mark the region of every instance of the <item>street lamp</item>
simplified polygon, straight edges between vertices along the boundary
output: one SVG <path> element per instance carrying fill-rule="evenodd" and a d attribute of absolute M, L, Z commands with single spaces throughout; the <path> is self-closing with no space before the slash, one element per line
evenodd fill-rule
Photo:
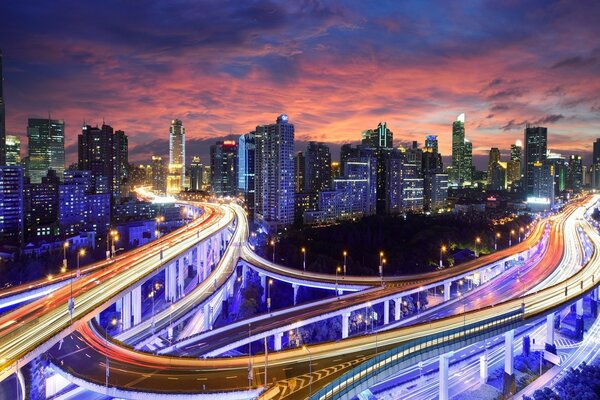
<path fill-rule="evenodd" d="M 512 238 L 515 233 L 515 230 L 513 229 L 511 229 L 509 237 L 509 247 L 512 246 Z"/>
<path fill-rule="evenodd" d="M 271 279 L 269 279 L 267 287 L 268 294 L 267 301 L 267 306 L 269 314 L 271 310 L 271 299 L 270 290 L 272 283 L 273 285 L 273 280 Z"/>
<path fill-rule="evenodd" d="M 273 248 L 272 258 L 272 262 L 275 263 L 275 244 L 276 244 L 275 240 L 272 239 L 270 242 L 270 244 Z"/>
<path fill-rule="evenodd" d="M 67 249 L 69 246 L 69 242 L 67 241 L 65 241 L 63 245 L 63 265 L 61 269 L 61 270 L 62 273 L 66 272 L 67 268 L 68 268 L 67 263 L 67 259 L 66 255 Z"/>
<path fill-rule="evenodd" d="M 443 268 L 443 259 L 442 261 L 443 254 L 446 250 L 446 246 L 444 245 L 442 245 L 440 249 L 440 253 L 439 266 L 441 268 Z"/>
<path fill-rule="evenodd" d="M 303 345 L 303 350 L 307 352 L 309 356 L 309 376 L 310 374 L 309 383 L 309 397 L 312 397 L 312 355 L 309 349 L 306 345 Z"/>
<path fill-rule="evenodd" d="M 386 263 L 386 259 L 384 257 L 381 262 L 381 284 L 382 288 L 384 286 L 383 277 L 383 267 L 384 267 Z"/>
<path fill-rule="evenodd" d="M 494 247 L 496 251 L 497 249 L 497 242 L 500 237 L 500 233 L 498 232 L 496 232 L 494 242 Z"/>
<path fill-rule="evenodd" d="M 68 304 L 70 315 L 71 322 L 72 324 L 72 320 L 75 306 L 75 301 L 73 295 L 73 280 L 76 279 L 72 276 L 71 275 L 70 284 L 70 293 L 69 304 Z M 80 257 L 85 256 L 85 249 L 80 249 L 77 254 L 77 272 L 76 277 L 80 277 Z"/>
<path fill-rule="evenodd" d="M 105 377 L 105 383 L 106 389 L 108 392 L 108 385 L 110 369 L 109 365 L 108 350 L 108 342 L 107 338 L 108 328 L 108 324 L 105 328 L 105 339 L 106 355 L 105 364 L 106 368 Z M 110 325 L 115 326 L 116 326 L 117 322 L 116 318 L 112 318 Z"/>
<path fill-rule="evenodd" d="M 306 271 L 306 250 L 304 246 L 303 248 L 302 246 L 301 251 L 303 254 L 303 269 L 305 273 Z"/>
<path fill-rule="evenodd" d="M 480 245 L 481 240 L 480 237 L 476 237 L 475 242 L 475 257 L 478 257 L 477 247 L 479 243 Z"/>
<path fill-rule="evenodd" d="M 338 275 L 341 270 L 340 266 L 336 267 L 336 293 L 338 296 L 339 297 L 338 280 Z"/>
<path fill-rule="evenodd" d="M 525 228 L 521 227 L 519 229 L 520 234 L 519 232 L 519 243 L 521 243 L 522 237 L 523 232 L 524 234 L 524 229 Z"/>
<path fill-rule="evenodd" d="M 343 265 L 343 271 L 345 277 L 347 269 L 346 267 L 347 263 L 347 251 L 344 250 L 343 253 L 344 260 Z"/>

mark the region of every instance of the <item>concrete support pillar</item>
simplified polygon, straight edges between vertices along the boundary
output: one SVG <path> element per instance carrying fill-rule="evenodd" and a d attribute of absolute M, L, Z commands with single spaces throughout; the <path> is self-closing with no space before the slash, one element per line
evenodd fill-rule
<path fill-rule="evenodd" d="M 297 303 L 298 297 L 298 293 L 299 285 L 295 284 L 292 284 L 294 293 L 293 295 L 294 305 L 298 304 Z"/>
<path fill-rule="evenodd" d="M 176 297 L 177 290 L 176 287 L 177 282 L 176 281 L 176 267 L 174 263 L 170 263 L 172 264 L 168 264 L 165 270 L 165 300 L 168 302 L 173 301 Z"/>
<path fill-rule="evenodd" d="M 127 292 L 123 297 L 122 312 L 122 324 L 123 330 L 129 329 L 131 326 L 131 317 L 132 317 L 131 313 L 132 309 L 131 302 L 131 292 Z"/>
<path fill-rule="evenodd" d="M 449 387 L 449 360 L 451 356 L 452 358 L 452 353 L 448 353 L 440 355 L 439 360 L 439 400 L 449 400 L 449 395 L 448 391 Z"/>
<path fill-rule="evenodd" d="M 274 336 L 274 350 L 276 351 L 280 351 L 282 348 L 282 340 L 283 334 L 282 332 L 280 333 L 276 333 Z"/>
<path fill-rule="evenodd" d="M 504 334 L 505 338 L 505 373 L 509 375 L 513 375 L 514 371 L 513 360 L 513 348 L 514 334 L 514 330 L 510 330 Z"/>
<path fill-rule="evenodd" d="M 546 320 L 546 347 L 550 346 L 554 346 L 554 313 L 547 315 Z"/>
<path fill-rule="evenodd" d="M 132 290 L 131 295 L 133 322 L 134 326 L 140 323 L 142 319 L 142 296 L 141 292 L 142 286 L 138 286 Z"/>
<path fill-rule="evenodd" d="M 448 301 L 450 300 L 451 290 L 451 282 L 444 282 L 444 301 Z"/>
<path fill-rule="evenodd" d="M 401 318 L 401 310 L 402 298 L 396 298 L 398 299 L 394 299 L 395 310 L 394 311 L 394 317 L 395 321 L 399 321 Z"/>
<path fill-rule="evenodd" d="M 211 305 L 207 303 L 207 304 L 204 305 L 203 313 L 204 311 L 204 330 L 207 331 L 212 329 L 212 309 Z"/>
<path fill-rule="evenodd" d="M 244 262 L 242 269 L 242 287 L 245 288 L 247 287 L 248 273 L 248 267 Z"/>
<path fill-rule="evenodd" d="M 260 274 L 260 279 L 261 285 L 263 289 L 262 296 L 262 301 L 263 303 L 266 302 L 267 294 L 267 289 L 268 291 L 267 284 L 267 279 L 266 275 L 262 274 Z"/>
<path fill-rule="evenodd" d="M 177 289 L 178 297 L 182 297 L 184 294 L 184 272 L 186 268 L 185 267 L 185 258 L 186 257 L 182 258 L 178 261 L 177 278 Z"/>
<path fill-rule="evenodd" d="M 227 296 L 228 298 L 232 298 L 234 295 L 234 285 L 232 280 L 229 280 L 227 284 Z"/>
<path fill-rule="evenodd" d="M 488 354 L 486 350 L 480 357 L 480 384 L 484 384 L 487 383 L 488 375 Z"/>
<path fill-rule="evenodd" d="M 584 312 L 583 303 L 583 297 L 576 302 L 576 313 L 578 317 L 583 317 Z"/>
<path fill-rule="evenodd" d="M 391 300 L 386 300 L 385 302 L 384 300 L 384 325 L 390 324 L 389 323 L 389 313 L 390 315 L 389 306 L 390 305 L 389 302 Z"/>
<path fill-rule="evenodd" d="M 115 302 L 116 312 L 118 313 L 122 313 L 123 303 L 122 297 Z"/>
<path fill-rule="evenodd" d="M 343 313 L 342 316 L 342 339 L 348 338 L 349 334 L 349 321 L 350 313 Z"/>

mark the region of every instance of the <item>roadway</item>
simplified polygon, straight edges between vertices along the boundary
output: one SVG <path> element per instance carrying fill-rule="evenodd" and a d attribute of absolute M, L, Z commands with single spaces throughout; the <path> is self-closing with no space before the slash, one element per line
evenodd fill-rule
<path fill-rule="evenodd" d="M 320 386 L 349 369 L 376 354 L 433 333 L 443 333 L 453 328 L 461 328 L 466 324 L 480 322 L 508 311 L 520 310 L 522 301 L 526 303 L 526 315 L 536 315 L 543 312 L 553 305 L 562 304 L 562 298 L 556 294 L 556 288 L 552 287 L 552 293 L 544 291 L 518 299 L 503 302 L 497 298 L 497 304 L 481 308 L 461 315 L 448 317 L 382 332 L 375 336 L 349 338 L 341 341 L 312 345 L 306 350 L 299 348 L 269 354 L 268 381 L 275 379 L 278 383 L 272 390 L 294 386 L 296 381 L 301 388 L 294 396 L 301 395 L 307 390 L 303 377 L 311 366 L 320 369 L 313 372 L 313 376 L 319 376 L 312 383 Z M 111 372 L 111 386 L 116 383 L 121 387 L 145 391 L 167 392 L 176 387 L 179 392 L 199 392 L 198 382 L 202 382 L 204 391 L 215 391 L 248 388 L 248 371 L 249 357 L 217 358 L 208 360 L 150 355 L 123 348 L 111 342 L 105 344 L 103 340 L 89 340 L 97 336 L 91 331 L 84 336 L 73 335 L 73 339 L 81 347 L 86 344 L 86 350 L 93 361 L 80 365 L 82 359 L 61 353 L 52 353 L 59 364 L 62 360 L 62 367 L 92 381 L 103 383 L 105 368 L 102 364 L 105 351 L 111 358 L 110 364 L 117 372 Z M 563 233 L 560 227 L 577 206 L 570 206 L 558 221 L 557 228 L 552 230 L 550 241 L 549 262 L 556 267 L 562 258 L 563 246 Z M 260 371 L 264 369 L 263 355 L 250 357 L 255 371 L 253 387 L 263 385 Z"/>
<path fill-rule="evenodd" d="M 47 349 L 63 335 L 91 318 L 107 307 L 131 286 L 159 270 L 168 261 L 189 248 L 224 228 L 233 222 L 234 214 L 231 209 L 205 205 L 205 212 L 197 219 L 186 226 L 165 237 L 161 244 L 150 247 L 148 252 L 132 251 L 124 254 L 104 268 L 91 272 L 87 276 L 72 280 L 73 284 L 64 286 L 47 296 L 0 316 L 0 381 L 13 372 L 11 366 L 18 360 L 25 362 Z M 76 301 L 72 318 L 69 312 L 68 305 L 71 296 Z"/>

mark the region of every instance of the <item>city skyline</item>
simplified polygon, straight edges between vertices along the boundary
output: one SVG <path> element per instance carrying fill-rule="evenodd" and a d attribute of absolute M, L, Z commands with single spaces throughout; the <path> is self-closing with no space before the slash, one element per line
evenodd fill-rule
<path fill-rule="evenodd" d="M 361 131 L 383 120 L 395 132 L 396 142 L 421 141 L 429 134 L 438 134 L 441 154 L 450 155 L 452 122 L 459 113 L 466 112 L 466 135 L 472 141 L 475 165 L 483 168 L 490 148 L 500 146 L 504 157 L 511 143 L 522 138 L 525 121 L 548 127 L 552 151 L 581 154 L 587 166 L 591 159 L 591 143 L 596 138 L 600 107 L 596 95 L 597 49 L 588 38 L 598 36 L 594 21 L 600 12 L 599 5 L 588 3 L 571 6 L 531 2 L 523 7 L 491 5 L 471 6 L 438 4 L 433 13 L 414 3 L 392 12 L 384 5 L 373 7 L 323 5 L 317 6 L 256 3 L 240 8 L 225 4 L 216 15 L 201 13 L 202 8 L 183 3 L 168 10 L 177 17 L 161 24 L 156 22 L 164 11 L 157 6 L 140 9 L 134 6 L 114 16 L 113 23 L 93 26 L 57 13 L 61 7 L 49 10 L 1 6 L 4 63 L 4 94 L 7 116 L 7 134 L 20 136 L 26 152 L 25 130 L 27 118 L 38 115 L 64 119 L 67 163 L 76 159 L 76 138 L 83 121 L 99 124 L 102 119 L 128 133 L 132 161 L 148 161 L 150 154 L 166 152 L 169 120 L 180 117 L 186 126 L 190 157 L 197 153 L 207 154 L 210 142 L 247 131 L 285 112 L 295 121 L 298 144 L 312 140 L 339 144 L 355 141 Z M 74 4 L 78 15 L 106 15 L 112 6 Z M 196 23 L 205 18 L 218 21 L 226 19 L 238 30 L 222 31 L 213 24 Z M 38 25 L 55 33 L 41 40 Z M 274 15 L 279 22 L 265 25 Z M 129 16 L 140 14 L 139 23 Z M 568 44 L 578 42 L 577 51 Z M 51 25 L 37 23 L 42 18 Z M 157 28 L 148 32 L 146 24 Z"/>

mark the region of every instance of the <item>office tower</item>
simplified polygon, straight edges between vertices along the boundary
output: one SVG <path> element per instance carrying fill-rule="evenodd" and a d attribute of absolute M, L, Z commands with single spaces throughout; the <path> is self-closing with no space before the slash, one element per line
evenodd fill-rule
<path fill-rule="evenodd" d="M 600 137 L 593 143 L 592 163 L 590 167 L 590 184 L 591 188 L 596 189 L 600 189 Z"/>
<path fill-rule="evenodd" d="M 28 169 L 27 173 L 30 178 L 30 183 L 40 183 L 43 176 L 44 177 L 49 169 L 55 170 L 60 178 L 64 171 L 64 120 L 42 119 L 29 118 L 27 131 L 28 139 L 28 150 L 29 154 Z"/>
<path fill-rule="evenodd" d="M 93 191 L 97 193 L 110 193 L 114 191 L 115 184 L 120 179 L 115 176 L 115 171 L 122 172 L 122 165 L 115 169 L 115 162 L 117 157 L 121 163 L 124 154 L 115 155 L 115 137 L 113 128 L 109 125 L 103 123 L 101 127 L 86 125 L 82 126 L 82 132 L 78 137 L 78 170 L 83 171 L 91 171 Z M 121 148 L 117 149 L 122 153 L 124 145 L 126 154 L 127 140 L 125 134 L 119 134 L 119 144 Z M 116 193 L 120 193 L 119 189 Z"/>
<path fill-rule="evenodd" d="M 42 178 L 42 183 L 25 184 L 24 195 L 25 223 L 27 239 L 53 236 L 58 234 L 58 212 L 59 204 L 58 191 L 60 183 L 60 179 L 54 170 L 49 170 L 46 176 Z"/>
<path fill-rule="evenodd" d="M 193 191 L 198 191 L 202 190 L 202 181 L 203 165 L 199 156 L 194 156 L 191 163 L 189 172 L 190 176 L 190 184 L 189 188 Z"/>
<path fill-rule="evenodd" d="M 524 184 L 526 196 L 532 195 L 534 191 L 534 169 L 533 165 L 537 163 L 544 163 L 546 159 L 547 149 L 547 128 L 533 126 L 528 124 L 524 131 L 524 139 L 525 145 L 523 169 L 524 167 L 525 186 Z"/>
<path fill-rule="evenodd" d="M 185 128 L 184 128 L 181 120 L 175 119 L 171 121 L 169 140 L 169 160 L 167 184 L 167 193 L 176 194 L 180 192 L 184 186 L 185 180 Z"/>
<path fill-rule="evenodd" d="M 518 139 L 515 144 L 511 144 L 510 153 L 510 159 L 507 164 L 507 183 L 511 184 L 520 180 L 521 178 L 521 172 L 522 142 Z"/>
<path fill-rule="evenodd" d="M 306 166 L 305 189 L 306 192 L 317 193 L 329 189 L 331 182 L 331 156 L 329 147 L 321 142 L 310 141 L 306 153 Z"/>
<path fill-rule="evenodd" d="M 294 181 L 295 193 L 302 193 L 305 191 L 306 181 L 305 179 L 306 175 L 306 159 L 304 153 L 300 151 L 301 152 L 297 152 L 294 158 L 294 168 L 295 172 Z"/>
<path fill-rule="evenodd" d="M 255 186 L 256 136 L 254 132 L 250 132 L 240 136 L 238 143 L 238 190 L 243 194 L 245 203 L 248 210 L 248 215 L 251 220 L 254 220 L 255 195 Z"/>
<path fill-rule="evenodd" d="M 211 166 L 209 165 L 204 165 L 203 169 L 202 180 L 202 189 L 206 191 L 210 190 L 212 172 L 211 174 Z"/>
<path fill-rule="evenodd" d="M 165 163 L 162 157 L 154 155 L 152 158 L 151 171 L 152 169 L 152 189 L 156 192 L 162 194 L 166 193 L 167 185 L 167 168 Z"/>
<path fill-rule="evenodd" d="M 10 166 L 20 166 L 21 162 L 20 150 L 21 150 L 20 142 L 20 138 L 16 136 L 12 135 L 6 135 L 6 140 L 5 144 L 6 154 L 5 165 Z"/>
<path fill-rule="evenodd" d="M 340 163 L 336 161 L 332 161 L 330 171 L 331 169 L 331 177 L 332 179 L 336 179 L 341 177 L 341 170 Z"/>
<path fill-rule="evenodd" d="M 461 113 L 453 123 L 452 128 L 452 165 L 450 179 L 450 183 L 454 186 L 461 187 L 465 185 L 470 185 L 472 178 L 472 144 L 465 136 L 465 114 Z"/>
<path fill-rule="evenodd" d="M 583 170 L 582 157 L 579 155 L 571 155 L 569 159 L 568 165 L 568 169 L 567 188 L 575 192 L 580 192 L 583 186 Z"/>
<path fill-rule="evenodd" d="M 362 132 L 362 145 L 371 148 L 393 148 L 393 132 L 387 128 L 386 122 L 380 122 L 376 129 L 372 129 L 366 130 Z"/>
<path fill-rule="evenodd" d="M 0 50 L 0 167 L 6 164 L 5 156 L 6 152 L 5 145 L 6 147 L 6 135 L 5 112 L 5 106 L 3 94 L 3 59 L 2 50 Z"/>
<path fill-rule="evenodd" d="M 487 186 L 491 185 L 492 177 L 492 169 L 495 163 L 501 162 L 500 161 L 500 152 L 498 148 L 494 147 L 490 149 L 489 156 L 487 172 Z"/>
<path fill-rule="evenodd" d="M 393 149 L 390 153 L 386 161 L 387 162 L 386 171 L 387 175 L 386 180 L 386 214 L 395 214 L 404 213 L 410 211 L 422 211 L 423 207 L 423 179 L 421 175 L 421 162 L 410 156 L 408 151 L 403 152 L 397 149 Z"/>
<path fill-rule="evenodd" d="M 555 194 L 560 193 L 567 189 L 568 171 L 568 163 L 566 159 L 560 154 L 548 152 L 546 156 L 545 164 L 552 166 L 552 170 L 554 185 L 554 190 Z"/>
<path fill-rule="evenodd" d="M 238 146 L 235 140 L 219 141 L 210 147 L 211 164 L 212 180 L 212 190 L 215 194 L 225 196 L 234 196 L 237 194 L 238 180 L 237 176 L 238 166 Z"/>
<path fill-rule="evenodd" d="M 506 190 L 507 186 L 507 162 L 496 161 L 491 164 L 488 169 L 488 189 L 497 191 Z"/>
<path fill-rule="evenodd" d="M 121 130 L 114 131 L 113 140 L 113 170 L 112 193 L 115 198 L 120 198 L 124 193 L 124 191 L 129 183 L 129 172 L 128 167 L 129 163 L 128 156 L 128 136 Z"/>
<path fill-rule="evenodd" d="M 288 122 L 288 115 L 282 114 L 277 119 L 275 124 L 256 126 L 256 162 L 255 213 L 257 222 L 268 232 L 274 232 L 293 223 L 294 219 L 295 194 L 294 181 L 294 125 Z"/>
<path fill-rule="evenodd" d="M 19 244 L 23 242 L 24 222 L 24 215 L 23 192 L 24 187 L 23 180 L 23 169 L 19 166 L 0 166 L 0 242 L 6 243 Z"/>
<path fill-rule="evenodd" d="M 527 202 L 534 204 L 544 204 L 550 206 L 554 204 L 555 196 L 555 172 L 553 163 L 549 162 L 542 163 L 538 161 L 531 164 L 532 179 L 533 183 L 531 195 L 527 197 Z"/>
<path fill-rule="evenodd" d="M 438 139 L 437 135 L 427 135 L 425 139 L 425 148 L 427 149 L 431 149 L 431 152 L 438 153 L 439 153 L 438 144 Z"/>
<path fill-rule="evenodd" d="M 430 185 L 430 189 L 427 189 L 430 191 L 429 198 L 425 198 L 428 202 L 426 209 L 433 212 L 446 209 L 448 201 L 448 175 L 444 173 L 433 173 L 427 183 Z"/>

